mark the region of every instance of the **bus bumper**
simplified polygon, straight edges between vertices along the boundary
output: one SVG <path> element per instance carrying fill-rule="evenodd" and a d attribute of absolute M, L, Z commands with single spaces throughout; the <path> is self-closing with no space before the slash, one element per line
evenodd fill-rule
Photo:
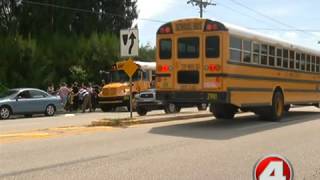
<path fill-rule="evenodd" d="M 119 96 L 117 97 L 99 97 L 98 100 L 99 105 L 109 105 L 115 107 L 120 106 L 124 106 L 128 105 L 129 101 L 129 96 Z"/>
<path fill-rule="evenodd" d="M 196 104 L 207 103 L 229 103 L 229 98 L 230 98 L 227 92 L 173 92 L 169 92 L 157 91 L 157 100 L 163 101 L 164 103 L 165 104 L 170 103 L 179 104 L 183 106 L 191 106 Z"/>

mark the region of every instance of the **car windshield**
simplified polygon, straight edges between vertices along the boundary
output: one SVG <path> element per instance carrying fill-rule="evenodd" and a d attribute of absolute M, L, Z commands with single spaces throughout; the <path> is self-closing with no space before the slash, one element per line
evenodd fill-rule
<path fill-rule="evenodd" d="M 10 96 L 18 92 L 17 90 L 7 90 L 5 91 L 0 93 L 0 98 L 2 98 Z"/>

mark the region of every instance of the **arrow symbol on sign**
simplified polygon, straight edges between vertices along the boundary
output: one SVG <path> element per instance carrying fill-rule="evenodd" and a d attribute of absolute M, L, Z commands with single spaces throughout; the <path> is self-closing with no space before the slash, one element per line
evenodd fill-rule
<path fill-rule="evenodd" d="M 130 37 L 128 38 L 132 41 L 131 42 L 129 49 L 129 54 L 131 54 L 133 46 L 134 46 L 134 40 L 136 39 L 136 35 L 135 37 L 134 33 L 131 33 Z"/>

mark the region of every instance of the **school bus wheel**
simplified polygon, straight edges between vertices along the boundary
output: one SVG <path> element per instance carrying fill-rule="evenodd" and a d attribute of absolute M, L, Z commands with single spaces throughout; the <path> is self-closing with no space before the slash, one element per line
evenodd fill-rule
<path fill-rule="evenodd" d="M 289 112 L 289 111 L 291 107 L 291 106 L 292 105 L 288 104 L 284 106 L 284 110 L 285 112 Z"/>
<path fill-rule="evenodd" d="M 266 107 L 258 113 L 261 119 L 265 120 L 276 121 L 280 121 L 282 117 L 285 110 L 284 99 L 282 91 L 278 89 L 274 92 L 272 100 L 272 105 L 268 107 Z"/>
<path fill-rule="evenodd" d="M 317 103 L 312 104 L 316 107 L 320 108 L 320 102 L 318 103 Z"/>
<path fill-rule="evenodd" d="M 238 110 L 238 108 L 233 105 L 229 104 L 211 104 L 210 107 L 210 112 L 212 112 L 214 116 L 218 119 L 233 119 L 234 117 L 234 116 Z"/>

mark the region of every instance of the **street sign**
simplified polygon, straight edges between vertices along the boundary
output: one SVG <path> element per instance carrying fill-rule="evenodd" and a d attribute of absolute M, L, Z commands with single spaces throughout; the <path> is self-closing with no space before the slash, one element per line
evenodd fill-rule
<path fill-rule="evenodd" d="M 119 69 L 124 70 L 126 74 L 130 77 L 134 76 L 133 75 L 137 70 L 139 68 L 137 64 L 135 63 L 134 62 L 130 57 L 127 61 L 118 62 L 117 65 L 117 69 Z"/>
<path fill-rule="evenodd" d="M 133 116 L 132 113 L 133 109 L 133 105 L 132 98 L 133 100 L 132 93 L 132 77 L 137 70 L 138 70 L 139 66 L 135 63 L 133 61 L 130 57 L 127 61 L 118 62 L 116 65 L 117 65 L 117 69 L 120 69 L 124 71 L 128 75 L 130 80 L 129 79 L 130 95 L 129 99 L 130 103 L 130 118 L 134 117 Z"/>
<path fill-rule="evenodd" d="M 138 56 L 139 44 L 139 38 L 138 29 L 123 29 L 121 30 L 120 31 L 120 41 L 121 49 L 120 47 L 122 57 L 129 57 Z"/>

